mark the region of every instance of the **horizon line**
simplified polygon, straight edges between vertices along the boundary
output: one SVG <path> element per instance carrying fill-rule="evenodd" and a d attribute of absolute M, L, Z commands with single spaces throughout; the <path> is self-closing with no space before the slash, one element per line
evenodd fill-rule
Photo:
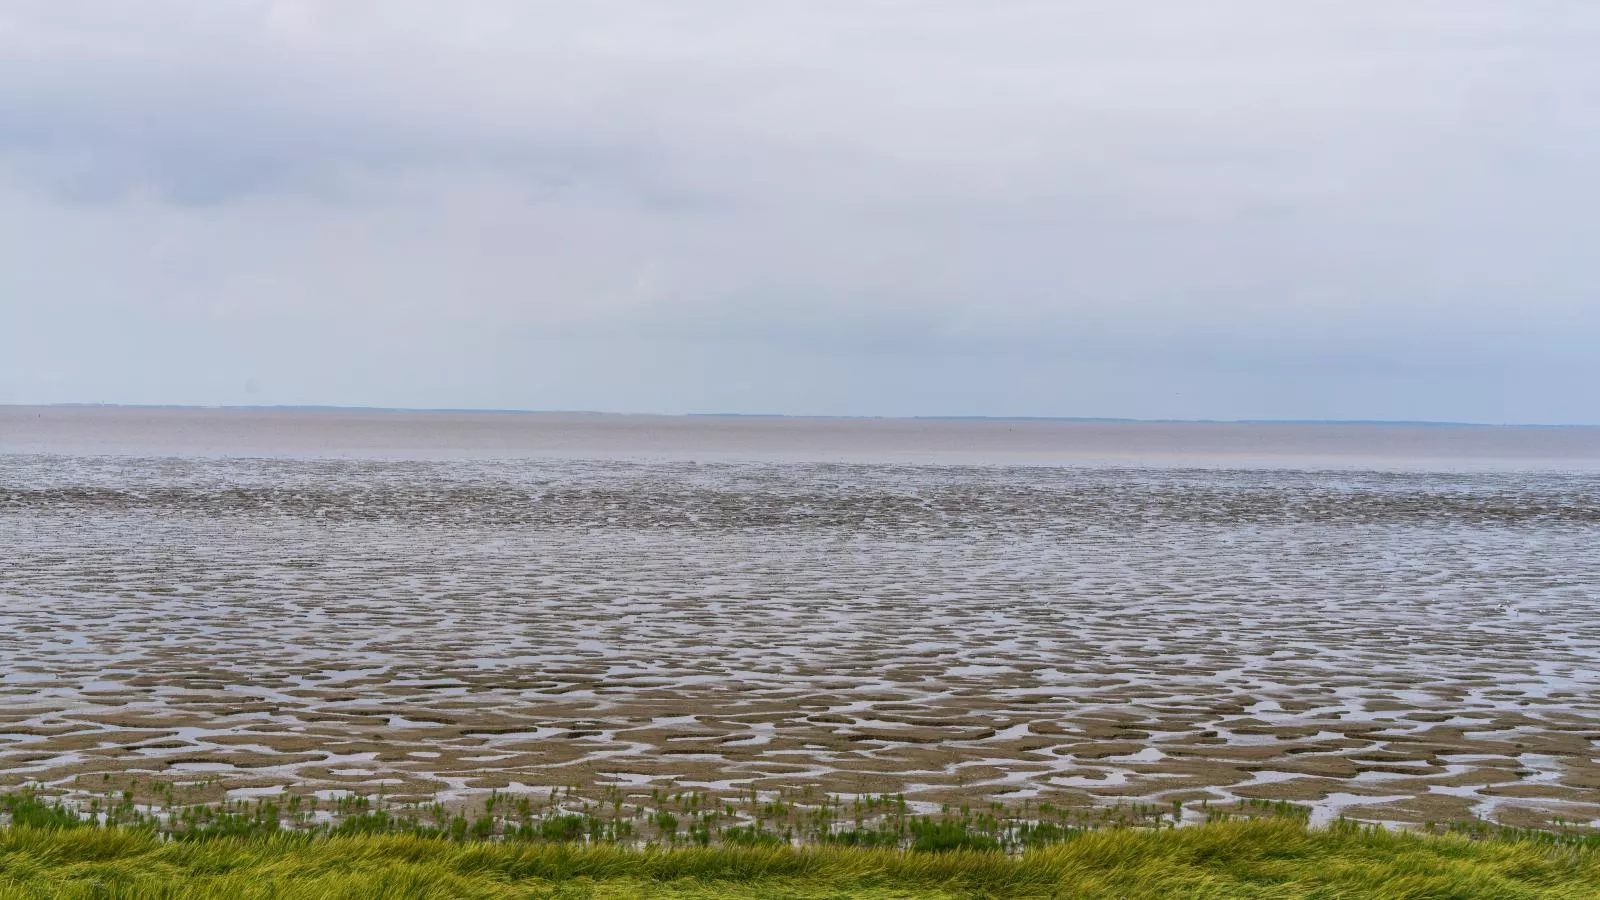
<path fill-rule="evenodd" d="M 412 407 L 329 404 L 214 404 L 61 402 L 57 403 L 0 403 L 0 407 L 68 409 L 137 409 L 405 413 L 436 414 L 569 415 L 627 417 L 692 418 L 747 418 L 751 419 L 933 421 L 1050 422 L 1090 424 L 1247 425 L 1338 425 L 1420 427 L 1510 428 L 1600 428 L 1600 423 L 1548 423 L 1407 419 L 1268 418 L 1153 418 L 1096 416 L 941 414 L 934 415 L 808 414 L 721 412 L 627 412 L 575 409 L 539 409 L 488 407 Z"/>

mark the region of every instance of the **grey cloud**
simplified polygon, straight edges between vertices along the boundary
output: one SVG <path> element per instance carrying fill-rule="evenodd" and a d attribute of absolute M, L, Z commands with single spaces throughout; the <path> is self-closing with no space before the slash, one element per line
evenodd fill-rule
<path fill-rule="evenodd" d="M 453 405 L 778 408 L 789 411 L 1321 416 L 1506 417 L 1516 410 L 1472 384 L 1480 371 L 1544 394 L 1540 416 L 1600 421 L 1600 408 L 1573 384 L 1600 377 L 1591 349 L 1600 334 L 1589 245 L 1600 195 L 1591 160 L 1600 143 L 1595 45 L 1600 9 L 1582 2 L 1163 2 L 1134 8 L 1100 2 L 647 2 L 438 4 L 156 0 L 135 4 L 19 0 L 0 8 L 0 310 L 32 330 L 23 359 L 112 320 L 155 347 L 230 345 L 265 381 L 305 392 L 273 401 Z M 228 368 L 228 353 L 140 379 L 103 370 L 89 352 L 48 385 L 19 364 L 1 371 L 0 400 L 167 399 L 196 372 Z M 460 374 L 424 385 L 396 372 L 407 346 Z M 293 351 L 350 340 L 349 372 L 332 352 Z M 216 386 L 184 396 L 217 402 L 248 399 Z M 1098 392 L 1064 394 L 1048 386 L 1070 375 Z M 1213 389 L 1179 402 L 1170 386 L 1205 383 Z"/>

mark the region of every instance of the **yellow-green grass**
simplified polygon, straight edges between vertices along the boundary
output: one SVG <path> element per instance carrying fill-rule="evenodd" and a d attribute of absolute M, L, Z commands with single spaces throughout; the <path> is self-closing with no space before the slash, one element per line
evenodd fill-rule
<path fill-rule="evenodd" d="M 660 850 L 597 845 L 454 841 L 407 835 L 332 837 L 287 833 L 193 841 L 167 840 L 149 831 L 114 828 L 39 829 L 18 826 L 0 831 L 0 898 L 71 897 L 184 898 L 473 897 L 1167 897 L 1600 898 L 1600 848 L 1534 839 L 1470 839 L 1462 835 L 1424 836 L 1348 826 L 1316 831 L 1290 820 L 1257 820 L 1156 831 L 1120 829 L 1089 833 L 1018 856 L 972 850 L 932 853 L 838 847 L 688 847 Z"/>

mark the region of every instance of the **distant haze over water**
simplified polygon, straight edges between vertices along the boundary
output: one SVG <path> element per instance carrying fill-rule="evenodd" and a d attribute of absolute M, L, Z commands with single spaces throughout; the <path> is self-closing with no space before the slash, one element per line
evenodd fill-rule
<path fill-rule="evenodd" d="M 1342 423 L 1103 422 L 1036 419 L 907 419 L 625 415 L 565 413 L 259 408 L 0 406 L 0 454 L 421 459 L 599 458 L 652 460 L 841 462 L 1006 465 L 1600 471 L 1600 427 L 1563 427 Z"/>

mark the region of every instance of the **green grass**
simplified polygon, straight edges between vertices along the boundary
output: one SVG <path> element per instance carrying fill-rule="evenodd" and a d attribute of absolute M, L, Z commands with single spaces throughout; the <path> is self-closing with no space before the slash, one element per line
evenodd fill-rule
<path fill-rule="evenodd" d="M 212 784 L 153 779 L 112 781 L 108 774 L 86 791 L 81 778 L 67 790 L 57 787 L 46 794 L 36 785 L 0 794 L 0 823 L 56 827 L 84 827 L 94 824 L 151 829 L 178 840 L 266 834 L 283 831 L 340 836 L 398 834 L 466 840 L 497 839 L 646 845 L 779 844 L 855 846 L 928 850 L 977 849 L 1020 850 L 1060 842 L 1082 831 L 1122 827 L 1171 828 L 1184 814 L 1184 806 L 1136 802 L 1107 807 L 1067 807 L 1025 799 L 1019 806 L 993 802 L 986 807 L 945 806 L 937 813 L 915 813 L 902 795 L 861 795 L 849 800 L 803 787 L 718 795 L 690 790 L 625 793 L 613 785 L 573 785 L 507 796 L 494 792 L 448 806 L 436 801 L 351 794 L 328 800 L 297 792 L 267 798 L 203 801 Z M 1253 798 L 1215 807 L 1202 803 L 1188 811 L 1209 821 L 1239 817 L 1308 817 L 1308 807 Z"/>
<path fill-rule="evenodd" d="M 1114 829 L 1077 833 L 1062 842 L 1016 854 L 977 849 L 934 851 L 835 846 L 796 848 L 759 843 L 661 848 L 526 841 L 477 841 L 408 834 L 334 835 L 285 832 L 176 840 L 146 828 L 54 827 L 48 822 L 0 829 L 0 898 L 200 898 L 605 897 L 1167 897 L 1600 898 L 1600 846 L 1543 839 L 1404 834 L 1350 825 L 1312 831 L 1295 819 L 1230 820 L 1177 830 Z"/>

